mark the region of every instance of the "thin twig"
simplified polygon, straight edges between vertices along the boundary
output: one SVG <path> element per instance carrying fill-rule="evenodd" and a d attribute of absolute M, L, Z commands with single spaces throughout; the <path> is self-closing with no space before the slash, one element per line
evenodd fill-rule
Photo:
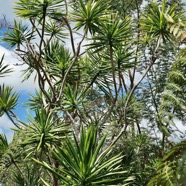
<path fill-rule="evenodd" d="M 117 87 L 115 73 L 115 66 L 113 58 L 113 53 L 112 42 L 110 45 L 110 57 L 112 68 L 112 73 L 114 86 L 115 92 L 115 97 L 113 102 L 116 102 L 118 96 Z"/>
<path fill-rule="evenodd" d="M 65 18 L 63 18 L 63 19 L 67 26 L 69 30 L 70 34 L 71 46 L 72 46 L 73 54 L 75 55 L 76 52 L 75 51 L 74 41 L 73 34 L 70 24 L 69 24 L 67 19 Z"/>
<path fill-rule="evenodd" d="M 21 129 L 19 126 L 13 119 L 8 112 L 9 111 L 5 111 L 5 113 L 6 113 L 8 117 L 15 126 L 19 129 Z"/>
<path fill-rule="evenodd" d="M 66 72 L 64 76 L 63 80 L 61 84 L 61 88 L 58 96 L 56 100 L 58 102 L 60 99 L 62 95 L 65 85 L 67 78 L 67 77 L 69 74 L 72 68 L 77 61 L 79 56 L 81 45 L 85 38 L 87 33 L 87 32 L 86 30 L 82 39 L 79 43 L 77 49 L 74 60 L 69 67 Z"/>

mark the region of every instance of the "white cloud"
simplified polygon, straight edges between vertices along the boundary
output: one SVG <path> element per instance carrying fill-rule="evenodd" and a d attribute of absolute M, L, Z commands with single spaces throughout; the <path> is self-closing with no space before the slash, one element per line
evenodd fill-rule
<path fill-rule="evenodd" d="M 177 143 L 183 140 L 184 139 L 186 139 L 186 127 L 181 120 L 180 120 L 176 118 L 173 121 L 175 125 L 176 126 L 170 125 L 172 133 L 171 134 L 168 138 L 170 141 Z M 157 127 L 156 127 L 153 132 L 153 133 L 149 134 L 153 137 L 156 137 L 160 139 L 161 139 L 162 135 L 162 134 L 158 129 Z M 148 121 L 146 119 L 142 119 L 142 122 L 141 120 L 140 126 L 145 128 L 148 129 Z"/>
<path fill-rule="evenodd" d="M 11 128 L 15 128 L 15 126 L 13 124 L 5 114 L 1 117 L 0 118 L 0 129 L 4 131 L 9 130 Z"/>
<path fill-rule="evenodd" d="M 10 132 L 6 132 L 6 136 L 9 143 L 13 140 L 14 132 L 12 131 L 8 131 Z"/>
<path fill-rule="evenodd" d="M 5 133 L 7 138 L 8 142 L 11 142 L 12 141 L 14 132 L 11 130 L 9 129 L 11 128 L 15 128 L 15 127 L 8 117 L 6 115 L 2 115 L 4 116 L 0 117 L 0 133 Z"/>
<path fill-rule="evenodd" d="M 186 126 L 184 125 L 182 121 L 176 118 L 173 120 L 175 124 L 175 126 L 171 126 L 172 130 L 174 131 L 169 138 L 171 141 L 175 142 L 179 142 L 184 139 L 186 139 Z"/>
<path fill-rule="evenodd" d="M 0 17 L 1 19 L 2 15 L 5 15 L 8 20 L 11 21 L 15 18 L 15 13 L 13 12 L 15 12 L 13 8 L 15 6 L 15 2 L 18 0 L 0 0 L 0 6 L 1 4 L 0 9 Z"/>
<path fill-rule="evenodd" d="M 0 134 L 4 133 L 2 129 L 0 127 Z M 0 122 L 1 124 L 1 120 Z"/>
<path fill-rule="evenodd" d="M 22 83 L 22 79 L 21 77 L 22 73 L 21 71 L 26 68 L 26 65 L 16 65 L 16 64 L 20 63 L 16 57 L 15 56 L 14 52 L 5 48 L 2 46 L 0 46 L 0 57 L 4 54 L 5 54 L 4 63 L 10 65 L 10 69 L 11 67 L 14 71 L 7 76 L 2 78 L 1 77 L 0 85 L 4 84 L 7 85 L 14 87 L 14 90 L 19 92 L 23 91 L 25 92 L 32 93 L 34 92 L 36 88 L 38 88 L 37 84 L 34 80 L 34 75 L 26 81 Z"/>

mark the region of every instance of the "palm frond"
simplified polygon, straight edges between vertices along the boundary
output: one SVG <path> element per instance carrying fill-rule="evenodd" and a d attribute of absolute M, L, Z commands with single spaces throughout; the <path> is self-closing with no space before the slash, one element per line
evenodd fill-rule
<path fill-rule="evenodd" d="M 7 68 L 10 66 L 8 65 L 4 65 L 3 62 L 5 54 L 4 53 L 0 60 L 0 77 L 6 77 L 4 76 L 13 71 L 11 68 Z"/>
<path fill-rule="evenodd" d="M 0 87 L 0 109 L 1 111 L 5 111 L 6 112 L 11 110 L 14 109 L 17 104 L 18 98 L 18 94 L 14 93 L 16 92 L 12 92 L 13 90 L 13 88 L 8 86 L 2 85 Z"/>
<path fill-rule="evenodd" d="M 119 183 L 125 183 L 125 178 L 127 183 L 134 179 L 134 177 L 129 178 L 124 176 L 127 171 L 123 171 L 120 166 L 123 157 L 119 154 L 110 158 L 109 159 L 110 150 L 106 151 L 98 160 L 99 153 L 100 154 L 104 144 L 106 136 L 102 137 L 100 141 L 97 141 L 97 129 L 92 125 L 90 125 L 87 131 L 82 127 L 79 141 L 74 134 L 74 142 L 68 138 L 66 142 L 65 148 L 56 148 L 54 151 L 54 156 L 62 166 L 60 170 L 55 169 L 50 166 L 44 162 L 39 162 L 38 160 L 34 160 L 43 166 L 58 177 L 62 182 L 68 182 L 68 184 L 87 185 L 91 184 L 102 185 L 111 185 Z M 70 180 L 66 180 L 69 176 Z"/>

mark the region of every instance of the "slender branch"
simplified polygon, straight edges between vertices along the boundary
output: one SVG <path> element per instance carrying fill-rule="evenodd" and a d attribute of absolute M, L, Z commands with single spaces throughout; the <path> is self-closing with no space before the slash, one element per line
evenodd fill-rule
<path fill-rule="evenodd" d="M 37 59 L 36 58 L 37 54 L 35 54 L 35 52 L 31 46 L 31 45 L 25 36 L 23 32 L 22 32 L 18 29 L 14 28 L 9 25 L 8 28 L 10 29 L 14 29 L 20 32 L 24 38 L 26 43 L 26 46 L 28 50 L 31 54 L 31 55 L 33 58 L 35 64 L 35 68 L 38 74 L 38 83 L 41 90 L 47 98 L 49 101 L 50 103 L 51 101 L 51 100 L 47 93 L 44 89 L 43 87 L 44 81 L 41 75 L 40 71 L 38 67 L 40 67 L 46 77 L 47 81 L 48 81 L 49 85 L 53 91 L 52 86 L 48 78 L 47 77 L 46 73 L 40 64 L 39 64 Z"/>
<path fill-rule="evenodd" d="M 134 92 L 143 79 L 144 79 L 151 68 L 152 66 L 155 62 L 157 58 L 156 55 L 155 57 L 158 47 L 159 49 L 160 42 L 160 38 L 158 38 L 157 45 L 155 49 L 153 54 L 151 63 L 149 65 L 146 69 L 140 80 L 134 85 L 130 92 L 125 104 L 124 109 L 124 120 L 126 123 L 126 110 L 130 101 L 132 97 Z M 118 135 L 110 145 L 111 146 L 113 146 L 118 140 L 126 129 L 128 125 L 127 122 L 122 128 L 119 134 Z"/>
<path fill-rule="evenodd" d="M 155 95 L 154 95 L 152 87 L 150 82 L 148 81 L 149 86 L 152 99 L 152 100 L 154 104 L 155 110 L 157 114 L 159 113 L 158 108 L 158 106 L 156 102 Z"/>
<path fill-rule="evenodd" d="M 130 86 L 131 90 L 134 85 L 134 77 L 131 72 L 131 70 L 128 70 L 130 82 Z M 135 67 L 134 66 L 134 68 L 135 68 Z M 135 72 L 135 69 L 134 70 Z"/>
<path fill-rule="evenodd" d="M 15 114 L 14 112 L 10 110 L 11 111 L 9 111 L 16 120 L 19 121 L 19 119 Z"/>
<path fill-rule="evenodd" d="M 35 24 L 31 18 L 29 19 L 33 27 L 33 29 L 34 27 L 36 31 L 40 38 L 42 38 L 41 34 Z"/>
<path fill-rule="evenodd" d="M 136 83 L 130 91 L 129 96 L 128 95 L 127 99 L 125 103 L 124 110 L 124 118 L 125 124 L 122 128 L 119 133 L 111 143 L 106 150 L 102 152 L 98 158 L 99 160 L 103 154 L 114 145 L 115 145 L 115 143 L 119 140 L 122 135 L 126 130 L 128 125 L 128 123 L 126 123 L 127 119 L 127 111 L 126 113 L 128 105 L 132 97 L 134 92 L 143 79 L 144 79 L 154 63 L 156 62 L 157 56 L 156 58 L 156 53 L 160 45 L 160 38 L 161 40 L 160 36 L 157 41 L 157 45 L 153 53 L 152 60 L 148 67 L 146 69 L 140 80 Z"/>
<path fill-rule="evenodd" d="M 110 57 L 112 68 L 112 73 L 114 86 L 115 92 L 115 97 L 114 102 L 116 102 L 118 96 L 117 87 L 115 73 L 115 66 L 113 58 L 113 53 L 112 42 L 110 45 Z"/>
<path fill-rule="evenodd" d="M 137 46 L 136 50 L 135 63 L 137 62 L 138 56 L 137 55 L 139 50 L 139 46 L 140 34 L 140 22 L 139 24 L 140 17 L 140 9 L 138 3 L 138 1 L 136 0 L 135 1 L 137 13 L 137 20 L 138 18 L 137 22 L 138 20 L 137 27 Z M 135 65 L 133 72 L 132 77 L 131 75 L 132 82 L 134 82 L 136 71 L 136 67 Z"/>
<path fill-rule="evenodd" d="M 15 158 L 12 158 L 12 162 L 20 173 L 24 178 L 24 175 L 19 167 L 14 159 Z"/>
<path fill-rule="evenodd" d="M 88 90 L 93 84 L 99 75 L 100 74 L 100 70 L 99 70 L 92 80 L 83 93 L 83 94 L 87 92 Z"/>
<path fill-rule="evenodd" d="M 122 73 L 121 72 L 120 76 L 122 80 L 123 85 L 126 93 L 127 93 L 127 86 L 125 82 L 125 80 Z"/>
<path fill-rule="evenodd" d="M 45 28 L 46 20 L 46 7 L 43 14 L 43 22 L 42 27 L 41 38 L 39 46 L 39 55 L 37 61 L 38 66 L 40 67 L 43 73 L 44 74 L 48 84 L 49 84 L 50 87 L 52 91 L 53 95 L 54 98 L 55 96 L 55 92 L 54 88 L 51 83 L 51 82 L 48 77 L 48 75 L 47 75 L 45 70 L 43 68 L 39 61 L 40 61 L 42 53 L 42 46 L 44 42 L 45 44 L 44 37 Z"/>
<path fill-rule="evenodd" d="M 41 57 L 42 51 L 42 46 L 44 39 L 45 26 L 46 20 L 45 22 L 46 16 L 46 7 L 43 14 L 43 21 L 42 25 L 41 38 L 39 46 L 39 51 L 38 64 L 39 62 Z"/>
<path fill-rule="evenodd" d="M 64 0 L 65 4 L 65 8 L 66 14 L 67 16 L 69 11 L 68 10 L 68 5 L 67 0 Z"/>
<path fill-rule="evenodd" d="M 68 28 L 70 33 L 70 37 L 72 49 L 75 56 L 76 51 L 75 53 L 75 47 L 74 42 L 73 33 L 70 25 L 67 19 L 65 18 L 63 18 L 63 19 L 66 24 Z"/>
<path fill-rule="evenodd" d="M 7 115 L 8 117 L 11 121 L 17 128 L 21 129 L 19 126 L 13 119 L 10 115 L 8 111 L 4 111 Z"/>
<path fill-rule="evenodd" d="M 75 126 L 75 121 L 71 115 L 67 110 L 66 112 L 71 121 L 74 126 Z"/>
<path fill-rule="evenodd" d="M 136 123 L 139 134 L 141 134 L 141 129 L 139 124 L 136 118 Z"/>
<path fill-rule="evenodd" d="M 72 68 L 77 61 L 79 56 L 81 45 L 85 38 L 87 33 L 87 28 L 83 36 L 83 37 L 79 43 L 77 47 L 77 49 L 74 60 L 69 67 L 66 72 L 64 76 L 63 80 L 61 84 L 61 88 L 58 96 L 56 100 L 58 102 L 60 99 L 62 95 L 65 85 L 67 78 L 67 77 L 69 74 Z"/>

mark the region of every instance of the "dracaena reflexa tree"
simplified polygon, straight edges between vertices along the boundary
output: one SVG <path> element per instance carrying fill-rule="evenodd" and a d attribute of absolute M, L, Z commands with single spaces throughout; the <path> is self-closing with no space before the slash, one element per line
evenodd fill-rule
<path fill-rule="evenodd" d="M 158 63 L 161 62 L 162 56 L 172 59 L 172 54 L 162 52 L 164 47 L 168 44 L 172 45 L 171 51 L 179 45 L 176 41 L 182 42 L 185 35 L 184 15 L 182 11 L 178 13 L 175 4 L 168 6 L 166 2 L 158 3 L 152 2 L 144 8 L 142 1 L 128 2 L 124 2 L 129 8 L 123 9 L 122 1 L 115 3 L 102 0 L 95 1 L 91 0 L 87 1 L 80 0 L 76 1 L 54 0 L 18 0 L 15 5 L 16 14 L 23 20 L 19 22 L 15 20 L 13 24 L 6 23 L 8 30 L 4 35 L 3 40 L 13 48 L 20 61 L 28 67 L 23 71 L 23 80 L 25 81 L 31 76 L 35 76 L 39 89 L 36 94 L 31 96 L 27 105 L 36 113 L 30 116 L 27 123 L 19 120 L 12 110 L 16 107 L 18 95 L 12 91 L 12 87 L 1 86 L 0 93 L 0 115 L 7 114 L 16 127 L 13 143 L 18 148 L 16 159 L 12 159 L 17 163 L 10 164 L 14 169 L 2 169 L 5 184 L 30 185 L 36 184 L 41 185 L 96 185 L 139 184 L 143 185 L 148 182 L 154 169 L 152 161 L 159 158 L 164 153 L 166 131 L 170 123 L 165 125 L 158 111 L 162 108 L 157 106 L 156 110 L 144 108 L 144 104 L 149 106 L 147 100 L 153 101 L 155 107 L 160 98 L 154 97 L 153 91 L 156 86 L 150 77 L 150 73 L 162 74 L 158 70 Z M 153 135 L 148 134 L 149 128 L 144 129 L 141 125 L 141 121 L 145 118 L 148 111 L 152 111 L 147 118 L 158 118 L 153 120 L 155 128 L 161 129 L 163 137 L 154 142 Z M 150 82 L 151 97 L 144 101 L 140 85 Z M 10 71 L 7 66 L 3 66 L 1 61 L 0 72 L 1 76 Z M 6 178 L 9 172 L 11 179 Z M 170 82 L 165 82 L 164 86 Z M 121 6 L 116 7 L 117 3 Z"/>

